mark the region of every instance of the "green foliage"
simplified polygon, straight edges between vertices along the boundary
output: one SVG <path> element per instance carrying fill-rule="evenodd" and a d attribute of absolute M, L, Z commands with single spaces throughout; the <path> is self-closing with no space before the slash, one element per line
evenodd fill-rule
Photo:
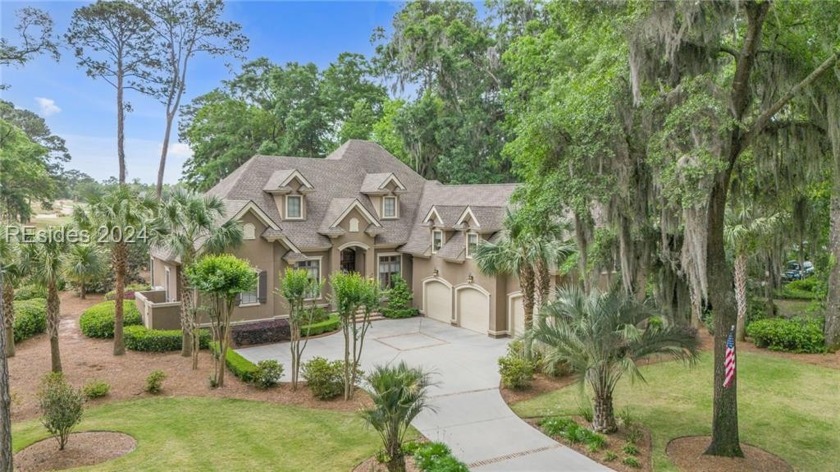
<path fill-rule="evenodd" d="M 580 405 L 578 409 L 578 414 L 586 421 L 592 423 L 594 416 L 594 412 L 592 406 L 587 402 Z"/>
<path fill-rule="evenodd" d="M 148 329 L 144 326 L 140 325 L 127 326 L 124 331 L 124 339 L 126 348 L 133 351 L 150 352 L 168 352 L 181 350 L 182 346 L 182 330 L 158 330 Z M 199 341 L 201 349 L 207 349 L 211 340 L 211 333 L 205 329 L 199 330 Z"/>
<path fill-rule="evenodd" d="M 254 375 L 253 383 L 259 388 L 264 389 L 273 387 L 277 385 L 282 377 L 284 369 L 282 364 L 275 360 L 262 360 L 256 364 L 257 369 Z"/>
<path fill-rule="evenodd" d="M 340 326 L 341 320 L 337 314 L 330 314 L 327 319 L 322 321 L 313 323 L 309 325 L 300 326 L 301 334 L 304 336 L 308 335 L 313 336 L 338 330 Z"/>
<path fill-rule="evenodd" d="M 793 284 L 797 282 L 803 282 L 801 281 L 793 281 L 783 286 L 780 291 L 777 292 L 777 296 L 782 299 L 803 300 L 812 300 L 820 296 L 816 293 L 802 288 Z"/>
<path fill-rule="evenodd" d="M 163 381 L 168 377 L 162 370 L 156 370 L 151 372 L 146 380 L 145 392 L 152 394 L 157 394 L 161 392 L 163 387 Z"/>
<path fill-rule="evenodd" d="M 46 300 L 42 299 L 34 298 L 29 300 L 14 301 L 13 305 L 15 310 L 14 331 L 14 342 L 16 343 L 42 333 L 46 331 Z"/>
<path fill-rule="evenodd" d="M 504 356 L 498 359 L 499 370 L 503 386 L 510 389 L 520 390 L 529 388 L 533 379 L 535 368 L 534 362 L 521 355 L 514 352 L 509 349 L 508 353 Z"/>
<path fill-rule="evenodd" d="M 230 254 L 222 254 L 218 255 L 206 255 L 187 268 L 185 272 L 191 286 L 202 292 L 219 295 L 225 298 L 232 298 L 243 292 L 253 290 L 257 282 L 257 275 L 248 262 Z"/>
<path fill-rule="evenodd" d="M 3 171 L 0 175 L 0 187 L 3 191 L 0 195 L 0 212 L 6 220 L 27 222 L 32 215 L 30 201 L 45 201 L 50 199 L 55 191 L 55 184 L 50 174 L 48 160 L 49 150 L 44 146 L 32 140 L 20 127 L 8 121 L 4 117 L 0 119 L 0 136 L 4 136 L 0 143 L 0 167 Z"/>
<path fill-rule="evenodd" d="M 32 285 L 26 285 L 22 286 L 15 291 L 15 300 L 18 301 L 28 300 L 33 298 L 46 299 L 47 295 L 47 291 L 45 287 L 40 285 L 34 284 Z"/>
<path fill-rule="evenodd" d="M 302 375 L 306 382 L 315 397 L 321 400 L 329 400 L 343 394 L 344 390 L 343 365 L 343 361 L 330 361 L 322 357 L 315 357 L 302 365 Z"/>
<path fill-rule="evenodd" d="M 453 456 L 449 447 L 440 442 L 419 443 L 413 453 L 416 465 L 421 471 L 428 472 L 468 472 L 468 467 Z"/>
<path fill-rule="evenodd" d="M 247 383 L 251 383 L 255 381 L 259 371 L 259 367 L 232 349 L 228 349 L 225 361 L 225 364 L 234 376 Z M 219 357 L 219 344 L 214 341 L 210 343 L 210 348 L 214 356 L 217 358 Z"/>
<path fill-rule="evenodd" d="M 633 468 L 641 468 L 641 462 L 636 458 L 632 456 L 626 456 L 622 461 L 623 464 L 629 466 Z"/>
<path fill-rule="evenodd" d="M 113 338 L 114 334 L 115 301 L 107 301 L 94 305 L 83 312 L 79 319 L 80 329 L 85 336 L 95 338 Z M 124 326 L 142 325 L 142 319 L 140 313 L 133 300 L 124 300 Z"/>
<path fill-rule="evenodd" d="M 796 291 L 799 291 L 816 293 L 820 286 L 820 282 L 817 277 L 808 277 L 798 280 L 794 280 L 786 284 L 786 287 Z"/>
<path fill-rule="evenodd" d="M 592 453 L 602 449 L 607 445 L 607 441 L 606 437 L 593 431 L 581 426 L 571 418 L 559 417 L 551 417 L 540 420 L 539 425 L 548 436 L 565 438 L 570 442 L 576 444 L 585 444 Z"/>
<path fill-rule="evenodd" d="M 81 390 L 73 388 L 60 373 L 50 372 L 43 377 L 37 394 L 42 423 L 47 430 L 58 442 L 59 450 L 63 450 L 73 428 L 81 422 L 85 397 Z"/>
<path fill-rule="evenodd" d="M 635 444 L 631 442 L 627 442 L 627 443 L 623 445 L 622 450 L 623 453 L 633 456 L 637 456 L 641 453 L 640 452 L 638 448 Z"/>
<path fill-rule="evenodd" d="M 103 381 L 97 380 L 92 380 L 84 385 L 82 390 L 85 398 L 89 400 L 100 398 L 106 396 L 109 392 L 111 387 L 108 383 Z"/>
<path fill-rule="evenodd" d="M 603 460 L 606 462 L 610 462 L 614 461 L 619 457 L 615 453 L 611 451 L 607 451 L 604 456 Z"/>
<path fill-rule="evenodd" d="M 776 318 L 757 321 L 749 325 L 746 330 L 746 334 L 751 338 L 757 347 L 764 347 L 773 350 L 803 353 L 820 353 L 826 350 L 823 328 L 824 321 L 820 319 L 808 318 L 796 318 L 788 319 Z"/>
<path fill-rule="evenodd" d="M 413 295 L 406 281 L 401 276 L 397 275 L 392 278 L 392 287 L 387 292 L 388 301 L 387 306 L 383 307 L 382 311 L 383 317 L 396 319 L 401 318 L 406 318 L 418 315 L 418 310 L 412 306 Z"/>
<path fill-rule="evenodd" d="M 124 290 L 124 294 L 126 299 L 134 299 L 133 293 L 140 291 L 146 291 L 150 289 L 150 286 L 146 284 L 134 283 L 125 286 Z M 108 301 L 115 300 L 116 296 L 116 290 L 111 290 L 105 294 L 104 298 Z"/>

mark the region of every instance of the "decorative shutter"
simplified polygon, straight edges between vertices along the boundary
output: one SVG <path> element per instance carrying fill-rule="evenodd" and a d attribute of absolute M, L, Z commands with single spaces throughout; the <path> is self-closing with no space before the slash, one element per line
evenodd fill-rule
<path fill-rule="evenodd" d="M 258 278 L 258 300 L 260 304 L 265 304 L 267 299 L 266 294 L 267 296 L 267 271 L 260 271 Z"/>

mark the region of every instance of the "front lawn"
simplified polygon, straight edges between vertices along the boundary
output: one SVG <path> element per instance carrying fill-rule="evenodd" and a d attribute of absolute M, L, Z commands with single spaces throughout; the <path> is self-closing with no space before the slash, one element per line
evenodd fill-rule
<path fill-rule="evenodd" d="M 303 408 L 279 404 L 230 399 L 198 398 L 154 398 L 106 405 L 88 410 L 78 430 L 115 430 L 132 435 L 137 441 L 137 449 L 124 457 L 90 468 L 99 471 L 215 470 L 238 471 L 270 470 L 287 471 L 316 470 L 346 472 L 358 463 L 374 454 L 380 442 L 373 430 L 366 428 L 356 414 Z M 13 425 L 15 452 L 47 435 L 37 420 Z"/>
<path fill-rule="evenodd" d="M 758 353 L 740 352 L 738 358 L 739 386 L 739 412 L 741 441 L 761 447 L 784 458 L 798 470 L 816 471 L 836 471 L 840 460 L 840 370 L 809 365 L 792 360 L 771 357 Z M 704 352 L 699 363 L 692 370 L 680 363 L 670 362 L 656 364 L 641 368 L 648 384 L 624 379 L 618 386 L 615 397 L 616 412 L 627 406 L 639 423 L 650 429 L 653 437 L 653 458 L 655 471 L 677 470 L 667 459 L 665 447 L 670 439 L 688 435 L 709 435 L 711 430 L 713 357 Z M 575 385 L 512 405 L 513 411 L 524 417 L 579 413 L 580 389 Z"/>

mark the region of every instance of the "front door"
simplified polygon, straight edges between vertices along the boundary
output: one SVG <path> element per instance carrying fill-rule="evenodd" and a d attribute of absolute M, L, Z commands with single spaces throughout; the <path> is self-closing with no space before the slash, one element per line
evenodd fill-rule
<path fill-rule="evenodd" d="M 356 250 L 352 248 L 348 248 L 341 251 L 340 267 L 343 272 L 352 272 L 356 271 Z"/>

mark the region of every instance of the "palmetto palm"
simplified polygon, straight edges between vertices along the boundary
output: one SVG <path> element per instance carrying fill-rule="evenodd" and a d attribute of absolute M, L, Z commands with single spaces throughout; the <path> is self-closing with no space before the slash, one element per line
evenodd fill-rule
<path fill-rule="evenodd" d="M 70 247 L 69 251 L 65 256 L 65 273 L 67 278 L 79 285 L 80 299 L 86 299 L 86 295 L 88 284 L 93 280 L 100 276 L 105 270 L 106 266 L 103 254 L 100 248 L 93 244 L 77 244 Z"/>
<path fill-rule="evenodd" d="M 14 307 L 15 289 L 24 276 L 21 264 L 20 248 L 17 241 L 17 237 L 10 231 L 8 226 L 2 225 L 0 229 L 0 272 L 2 272 L 2 290 L 3 318 L 0 322 L 4 323 L 6 335 L 6 353 L 7 357 L 15 356 L 14 331 L 14 324 L 15 312 Z"/>
<path fill-rule="evenodd" d="M 77 224 L 94 232 L 96 236 L 104 236 L 110 248 L 115 280 L 115 300 L 114 355 L 122 355 L 126 352 L 123 337 L 123 307 L 125 283 L 128 261 L 128 245 L 146 236 L 145 226 L 156 204 L 153 200 L 147 198 L 126 185 L 119 185 L 100 198 L 92 202 L 86 211 L 77 207 L 74 214 Z"/>
<path fill-rule="evenodd" d="M 405 462 L 402 447 L 405 434 L 412 420 L 427 407 L 427 390 L 430 385 L 429 374 L 418 368 L 411 368 L 402 361 L 394 366 L 377 366 L 366 379 L 370 387 L 373 406 L 362 411 L 362 418 L 380 434 L 388 460 L 387 467 L 390 472 L 401 472 L 405 470 Z"/>
<path fill-rule="evenodd" d="M 225 214 L 224 203 L 217 197 L 203 195 L 178 188 L 174 191 L 160 205 L 151 226 L 152 244 L 168 250 L 180 259 L 181 269 L 177 273 L 177 293 L 182 297 L 181 312 L 181 324 L 183 336 L 182 355 L 186 357 L 193 351 L 193 368 L 197 368 L 198 337 L 193 335 L 195 324 L 195 310 L 193 297 L 185 273 L 186 268 L 193 264 L 201 253 L 217 253 L 241 244 L 243 236 L 241 225 L 235 221 L 228 221 L 221 225 L 217 224 Z"/>
<path fill-rule="evenodd" d="M 594 289 L 588 294 L 577 288 L 563 288 L 558 291 L 557 298 L 543 309 L 543 316 L 525 336 L 526 343 L 532 348 L 539 348 L 549 363 L 565 362 L 592 390 L 594 397 L 593 429 L 600 432 L 611 432 L 617 430 L 613 408 L 613 392 L 619 380 L 626 372 L 644 381 L 636 364 L 638 360 L 655 355 L 668 355 L 678 359 L 694 361 L 698 352 L 698 340 L 694 334 L 668 323 L 650 322 L 655 316 L 648 306 L 618 290 L 603 292 Z"/>
<path fill-rule="evenodd" d="M 785 220 L 784 213 L 774 213 L 768 216 L 758 215 L 755 206 L 742 206 L 738 208 L 730 208 L 725 217 L 724 238 L 734 257 L 734 278 L 737 309 L 736 338 L 740 341 L 744 341 L 747 304 L 746 290 L 748 262 L 749 258 L 755 254 L 762 244 L 768 241 L 783 225 Z"/>
<path fill-rule="evenodd" d="M 496 242 L 487 242 L 480 244 L 476 252 L 475 260 L 481 273 L 492 275 L 502 274 L 518 276 L 522 294 L 525 323 L 526 329 L 531 327 L 535 308 L 539 309 L 547 299 L 550 287 L 549 269 L 573 252 L 573 248 L 562 239 L 563 227 L 555 224 L 531 225 L 526 223 L 523 218 L 509 212 L 505 220 L 505 229 L 500 239 Z"/>

